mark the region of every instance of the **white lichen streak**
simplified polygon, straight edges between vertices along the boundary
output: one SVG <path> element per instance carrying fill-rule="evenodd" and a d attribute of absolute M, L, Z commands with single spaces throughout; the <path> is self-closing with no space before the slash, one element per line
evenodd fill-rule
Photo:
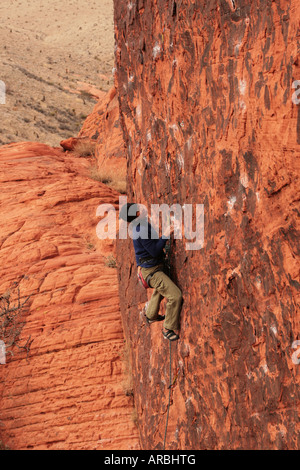
<path fill-rule="evenodd" d="M 153 56 L 154 59 L 158 57 L 157 56 L 161 53 L 161 47 L 157 42 L 156 45 L 154 47 L 152 52 Z"/>

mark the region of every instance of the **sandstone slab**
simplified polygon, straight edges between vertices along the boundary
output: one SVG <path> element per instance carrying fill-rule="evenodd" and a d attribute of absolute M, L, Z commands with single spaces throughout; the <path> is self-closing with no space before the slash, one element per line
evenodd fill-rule
<path fill-rule="evenodd" d="M 13 349 L 14 356 L 7 355 L 7 363 L 0 366 L 0 440 L 11 449 L 135 449 L 139 448 L 137 428 L 134 423 L 132 398 L 124 393 L 124 340 L 119 306 L 116 270 L 106 266 L 106 256 L 115 252 L 111 241 L 101 242 L 96 237 L 97 205 L 107 202 L 114 204 L 118 203 L 118 193 L 89 177 L 90 160 L 73 157 L 59 149 L 36 143 L 25 142 L 0 147 L 1 218 L 0 223 L 0 293 L 6 292 L 14 282 L 19 282 L 21 298 L 30 297 L 20 341 L 21 345 L 30 337 L 30 353 Z"/>

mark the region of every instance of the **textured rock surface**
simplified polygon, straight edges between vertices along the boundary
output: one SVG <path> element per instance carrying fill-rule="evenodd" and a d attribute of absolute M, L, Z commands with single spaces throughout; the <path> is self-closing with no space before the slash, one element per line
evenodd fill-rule
<path fill-rule="evenodd" d="M 0 293 L 4 292 L 16 281 L 20 281 L 21 296 L 31 295 L 30 306 L 22 333 L 21 344 L 30 336 L 32 342 L 28 359 L 24 352 L 15 351 L 14 357 L 8 357 L 7 365 L 0 365 L 0 441 L 12 449 L 138 449 L 137 429 L 134 424 L 132 400 L 124 393 L 127 378 L 122 370 L 124 351 L 123 334 L 119 306 L 116 270 L 106 266 L 106 257 L 115 250 L 111 241 L 99 241 L 96 236 L 96 208 L 103 203 L 118 203 L 118 193 L 89 178 L 90 161 L 41 144 L 20 143 L 0 148 L 1 219 L 0 224 Z"/>
<path fill-rule="evenodd" d="M 173 246 L 173 275 L 184 294 L 180 341 L 173 345 L 172 373 L 176 380 L 172 388 L 172 400 L 167 437 L 167 447 L 175 449 L 224 449 L 299 448 L 299 365 L 292 363 L 292 342 L 300 338 L 299 306 L 299 182 L 300 106 L 292 103 L 292 83 L 299 78 L 299 2 L 295 0 L 253 0 L 169 1 L 135 1 L 115 0 L 116 46 L 116 72 L 123 129 L 128 157 L 129 194 L 133 200 L 143 203 L 200 203 L 205 207 L 205 241 L 203 249 L 194 252 L 185 250 L 184 241 L 176 240 Z M 141 315 L 146 295 L 137 285 L 132 245 L 130 240 L 119 242 L 118 247 L 121 304 L 127 338 L 131 343 L 136 400 L 143 448 L 162 448 L 168 399 L 169 365 L 168 343 L 161 341 L 161 325 L 145 326 Z"/>
<path fill-rule="evenodd" d="M 79 138 L 89 137 L 91 139 L 96 141 L 96 149 L 95 154 L 97 162 L 100 167 L 108 160 L 110 165 L 125 166 L 126 169 L 126 155 L 123 141 L 123 137 L 120 119 L 118 96 L 116 88 L 113 87 L 105 96 L 104 98 L 98 101 L 93 110 L 86 120 L 79 134 Z"/>

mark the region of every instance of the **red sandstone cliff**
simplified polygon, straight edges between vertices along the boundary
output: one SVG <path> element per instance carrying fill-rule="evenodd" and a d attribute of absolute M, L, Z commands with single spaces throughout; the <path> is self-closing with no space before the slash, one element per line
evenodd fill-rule
<path fill-rule="evenodd" d="M 298 0 L 270 0 L 150 1 L 141 0 L 129 3 L 124 0 L 115 0 L 116 56 L 116 74 L 124 138 L 127 148 L 129 197 L 150 207 L 151 203 L 205 204 L 205 244 L 200 251 L 185 251 L 184 241 L 178 240 L 173 244 L 172 274 L 184 295 L 180 340 L 173 346 L 172 371 L 175 382 L 172 388 L 172 401 L 167 437 L 167 448 L 176 449 L 299 449 L 299 366 L 292 362 L 292 342 L 300 338 L 299 305 L 299 195 L 300 107 L 292 102 L 293 82 L 300 79 L 298 47 L 300 9 Z M 121 309 L 127 338 L 131 345 L 136 401 L 143 448 L 162 449 L 168 400 L 169 366 L 168 344 L 162 339 L 160 324 L 146 328 L 141 313 L 147 296 L 136 284 L 136 269 L 131 243 L 130 239 L 118 243 Z"/>
<path fill-rule="evenodd" d="M 87 136 L 97 141 L 96 155 L 100 166 L 107 157 L 116 166 L 124 147 L 117 143 L 122 131 L 127 155 L 129 197 L 141 203 L 203 203 L 205 207 L 205 245 L 200 251 L 186 251 L 182 240 L 173 244 L 172 275 L 184 294 L 180 340 L 172 346 L 172 388 L 166 447 L 174 449 L 295 449 L 299 447 L 299 366 L 292 362 L 292 342 L 299 338 L 299 252 L 298 243 L 299 185 L 297 161 L 300 139 L 300 107 L 292 103 L 292 83 L 299 78 L 297 42 L 299 38 L 299 7 L 296 1 L 211 0 L 207 2 L 146 0 L 131 2 L 115 0 L 116 49 L 116 82 L 118 94 L 97 105 L 79 137 Z M 121 360 L 123 337 L 116 286 L 116 272 L 105 265 L 104 258 L 113 248 L 95 239 L 95 208 L 103 202 L 117 203 L 118 193 L 88 178 L 88 161 L 40 144 L 24 143 L 0 148 L 1 200 L 1 293 L 19 279 L 22 295 L 32 294 L 22 338 L 32 337 L 28 361 L 25 353 L 16 355 L 6 366 L 1 365 L 0 404 L 1 438 L 10 448 L 88 449 L 138 448 L 137 432 L 132 419 L 132 404 L 122 388 Z M 162 337 L 160 324 L 147 327 L 142 316 L 146 293 L 137 285 L 135 263 L 130 240 L 117 242 L 120 304 L 126 338 L 130 346 L 139 431 L 143 448 L 162 449 L 167 415 L 169 372 L 169 345 Z M 74 141 L 62 144 L 72 149 Z"/>
<path fill-rule="evenodd" d="M 118 204 L 118 192 L 90 178 L 90 160 L 76 157 L 71 153 L 36 143 L 27 142 L 0 147 L 1 216 L 0 223 L 0 294 L 6 292 L 14 282 L 19 282 L 21 297 L 31 296 L 19 345 L 23 345 L 30 336 L 31 345 L 29 355 L 15 348 L 13 357 L 7 356 L 7 365 L 0 365 L 0 444 L 13 449 L 135 449 L 139 447 L 136 428 L 134 421 L 132 400 L 124 388 L 128 379 L 124 374 L 124 341 L 119 306 L 116 270 L 107 266 L 106 259 L 114 250 L 112 243 L 98 240 L 96 236 L 96 210 L 99 204 L 107 203 Z"/>

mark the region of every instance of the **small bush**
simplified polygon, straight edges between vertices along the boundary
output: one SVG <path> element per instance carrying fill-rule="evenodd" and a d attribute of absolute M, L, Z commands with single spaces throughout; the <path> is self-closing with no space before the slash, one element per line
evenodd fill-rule
<path fill-rule="evenodd" d="M 95 247 L 93 243 L 89 242 L 87 242 L 86 246 L 89 251 L 95 251 L 96 248 Z"/>
<path fill-rule="evenodd" d="M 100 170 L 96 167 L 92 167 L 90 171 L 90 176 L 93 180 L 101 182 L 105 184 L 108 184 L 112 182 L 112 178 L 111 174 L 110 174 L 104 170 Z"/>
<path fill-rule="evenodd" d="M 4 342 L 5 346 L 6 354 L 8 353 L 13 356 L 13 348 L 16 347 L 29 352 L 30 344 L 30 336 L 25 343 L 21 346 L 19 338 L 24 325 L 22 317 L 26 310 L 31 295 L 25 298 L 21 298 L 19 285 L 16 281 L 12 286 L 12 287 L 0 296 L 0 340 Z"/>
<path fill-rule="evenodd" d="M 10 450 L 10 448 L 1 441 L 0 442 L 0 450 L 3 450 L 1 451 L 6 450 Z"/>
<path fill-rule="evenodd" d="M 108 186 L 113 187 L 111 188 L 122 194 L 126 194 L 127 192 L 127 185 L 126 181 L 121 180 L 119 181 L 114 181 L 108 184 Z"/>
<path fill-rule="evenodd" d="M 124 394 L 129 397 L 134 397 L 134 393 L 133 380 L 131 363 L 130 356 L 130 347 L 128 343 L 125 343 L 124 348 L 120 356 L 122 361 L 123 377 L 122 386 Z"/>
<path fill-rule="evenodd" d="M 86 139 L 88 140 L 82 140 L 78 141 L 73 150 L 72 153 L 75 157 L 95 157 L 96 143 L 97 142 L 93 141 Z"/>
<path fill-rule="evenodd" d="M 133 408 L 132 415 L 131 413 L 131 418 L 135 426 L 138 426 L 138 413 L 136 409 L 137 408 Z"/>
<path fill-rule="evenodd" d="M 108 255 L 110 256 L 105 257 L 105 266 L 112 268 L 117 268 L 117 264 L 116 259 L 113 255 Z"/>
<path fill-rule="evenodd" d="M 90 173 L 90 177 L 96 181 L 102 182 L 102 183 L 115 190 L 122 194 L 126 194 L 127 188 L 126 177 L 126 173 L 123 168 L 117 169 L 115 167 L 111 167 L 107 164 L 99 168 L 95 166 L 91 168 Z"/>
<path fill-rule="evenodd" d="M 86 90 L 80 90 L 80 96 L 82 99 L 85 104 L 86 99 L 87 100 L 90 101 L 95 101 L 96 99 L 94 95 L 90 92 Z"/>

